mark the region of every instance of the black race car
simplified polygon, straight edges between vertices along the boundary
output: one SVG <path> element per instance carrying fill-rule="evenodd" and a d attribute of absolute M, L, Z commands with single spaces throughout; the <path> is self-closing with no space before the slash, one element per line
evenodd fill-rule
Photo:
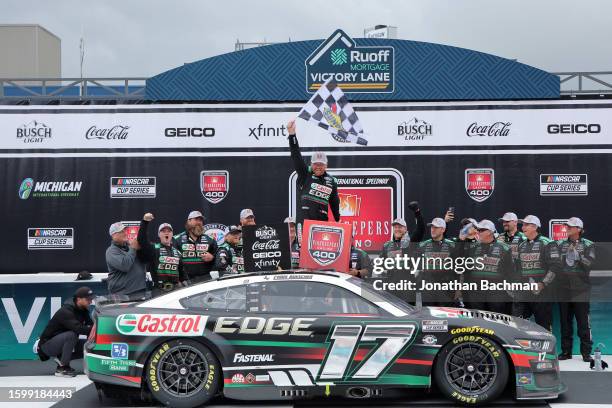
<path fill-rule="evenodd" d="M 439 307 L 414 307 L 349 275 L 329 272 L 240 274 L 188 287 L 147 301 L 98 307 L 94 332 L 85 346 L 85 372 L 101 392 L 111 395 L 122 389 L 132 389 L 137 396 L 151 396 L 161 403 L 177 407 L 191 407 L 203 404 L 219 393 L 232 399 L 251 400 L 295 399 L 336 396 L 354 398 L 395 396 L 400 389 L 436 387 L 449 399 L 466 404 L 479 404 L 491 402 L 508 386 L 514 388 L 516 399 L 553 399 L 566 389 L 560 380 L 554 337 L 542 327 L 525 320 L 484 311 Z"/>

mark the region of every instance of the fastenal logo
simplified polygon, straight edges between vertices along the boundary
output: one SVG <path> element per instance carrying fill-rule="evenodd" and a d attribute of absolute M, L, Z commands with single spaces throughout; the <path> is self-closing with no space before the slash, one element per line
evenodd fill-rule
<path fill-rule="evenodd" d="M 125 314 L 119 316 L 116 321 L 116 327 L 120 334 L 128 335 L 149 336 L 162 336 L 166 335 L 177 336 L 186 336 L 203 335 L 208 317 L 208 316 L 193 315 L 167 314 Z"/>
<path fill-rule="evenodd" d="M 432 125 L 425 121 L 415 117 L 406 122 L 403 122 L 397 126 L 397 136 L 403 136 L 405 140 L 423 140 L 427 136 L 432 136 Z"/>
<path fill-rule="evenodd" d="M 587 174 L 540 174 L 540 196 L 584 196 L 588 195 L 588 185 Z"/>
<path fill-rule="evenodd" d="M 110 198 L 156 198 L 156 177 L 110 177 Z"/>
<path fill-rule="evenodd" d="M 17 139 L 23 141 L 23 143 L 41 143 L 47 140 L 52 138 L 52 129 L 44 123 L 33 120 L 26 124 L 22 125 L 16 129 L 16 135 Z"/>
<path fill-rule="evenodd" d="M 210 171 L 202 171 L 200 174 L 200 185 L 202 194 L 206 200 L 214 204 L 218 203 L 224 199 L 227 195 L 229 190 L 229 172 L 226 170 L 212 170 Z"/>
<path fill-rule="evenodd" d="M 61 198 L 72 197 L 79 197 L 83 182 L 81 181 L 50 181 L 36 182 L 31 178 L 25 178 L 20 184 L 18 191 L 19 197 L 24 200 L 28 199 L 29 197 L 42 198 L 48 198 L 57 197 Z"/>
<path fill-rule="evenodd" d="M 465 169 L 465 188 L 470 198 L 478 202 L 482 202 L 489 198 L 492 194 L 494 189 L 494 169 Z"/>
<path fill-rule="evenodd" d="M 74 249 L 74 232 L 73 228 L 65 228 L 28 228 L 27 232 L 28 250 L 47 249 Z"/>
<path fill-rule="evenodd" d="M 566 224 L 568 220 L 566 219 L 550 219 L 549 222 L 549 237 L 553 240 L 558 241 L 567 239 L 568 235 L 567 226 Z"/>
<path fill-rule="evenodd" d="M 318 47 L 305 61 L 306 69 L 306 84 L 307 92 L 315 92 L 326 81 L 331 78 L 340 86 L 345 93 L 356 92 L 374 93 L 379 92 L 389 93 L 394 91 L 394 48 L 389 46 L 378 46 L 358 47 L 353 39 L 341 30 L 337 30 Z"/>

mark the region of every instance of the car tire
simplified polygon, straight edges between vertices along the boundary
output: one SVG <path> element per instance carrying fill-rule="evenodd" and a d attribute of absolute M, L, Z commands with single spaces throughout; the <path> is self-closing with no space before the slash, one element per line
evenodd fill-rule
<path fill-rule="evenodd" d="M 479 336 L 467 335 L 453 338 L 450 342 L 445 345 L 439 353 L 433 371 L 435 383 L 444 396 L 453 401 L 466 405 L 476 405 L 488 403 L 496 399 L 503 391 L 507 385 L 509 373 L 509 362 L 503 350 L 499 344 L 490 338 Z"/>
<path fill-rule="evenodd" d="M 146 364 L 144 373 L 147 384 L 151 393 L 156 400 L 165 405 L 180 408 L 189 408 L 198 406 L 206 403 L 218 393 L 222 377 L 221 368 L 217 358 L 209 348 L 198 342 L 190 339 L 176 339 L 164 342 L 154 349 Z"/>

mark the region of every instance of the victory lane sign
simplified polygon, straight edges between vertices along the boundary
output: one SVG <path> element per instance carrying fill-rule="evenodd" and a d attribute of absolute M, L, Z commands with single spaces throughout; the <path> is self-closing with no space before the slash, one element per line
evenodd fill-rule
<path fill-rule="evenodd" d="M 289 269 L 291 268 L 291 251 L 289 239 L 289 228 L 287 223 L 276 223 L 274 224 L 247 226 L 242 227 L 243 249 L 243 255 L 245 272 L 271 271 Z"/>

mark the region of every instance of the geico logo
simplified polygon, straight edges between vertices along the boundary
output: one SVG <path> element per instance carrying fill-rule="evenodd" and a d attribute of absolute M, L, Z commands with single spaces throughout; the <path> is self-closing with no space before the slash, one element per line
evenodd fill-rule
<path fill-rule="evenodd" d="M 211 137 L 215 136 L 215 128 L 165 128 L 165 136 L 168 137 Z"/>
<path fill-rule="evenodd" d="M 598 124 L 549 124 L 547 128 L 548 133 L 553 134 L 572 134 L 601 133 L 601 126 Z"/>
<path fill-rule="evenodd" d="M 141 314 L 135 314 L 133 315 L 122 315 L 118 317 L 116 326 L 120 334 L 146 336 L 169 335 L 185 336 L 203 335 L 208 316 L 184 315 Z"/>
<path fill-rule="evenodd" d="M 280 251 L 277 251 L 273 252 L 266 252 L 256 253 L 258 252 L 253 253 L 253 257 L 254 259 L 269 258 L 279 257 L 281 256 L 281 252 Z"/>
<path fill-rule="evenodd" d="M 307 330 L 317 318 L 301 318 L 279 317 L 272 318 L 252 317 L 219 317 L 215 325 L 214 332 L 219 333 L 228 333 L 253 334 L 276 335 L 308 336 L 314 332 Z"/>

